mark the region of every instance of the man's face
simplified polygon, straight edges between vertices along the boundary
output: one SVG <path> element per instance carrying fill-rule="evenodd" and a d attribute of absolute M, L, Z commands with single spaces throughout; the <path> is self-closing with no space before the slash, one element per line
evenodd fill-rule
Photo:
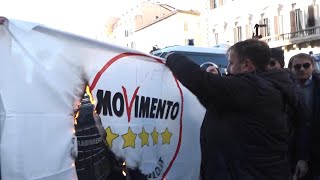
<path fill-rule="evenodd" d="M 231 74 L 239 74 L 244 72 L 244 66 L 243 64 L 238 57 L 237 53 L 232 50 L 231 49 L 228 55 L 228 57 L 229 63 L 227 68 L 227 72 Z"/>
<path fill-rule="evenodd" d="M 314 69 L 312 63 L 311 64 L 310 60 L 303 58 L 296 58 L 293 60 L 292 67 L 292 71 L 295 75 L 297 80 L 304 81 L 311 77 L 312 73 Z"/>
<path fill-rule="evenodd" d="M 281 65 L 280 65 L 279 61 L 273 58 L 271 58 L 268 65 L 268 69 L 282 69 Z"/>

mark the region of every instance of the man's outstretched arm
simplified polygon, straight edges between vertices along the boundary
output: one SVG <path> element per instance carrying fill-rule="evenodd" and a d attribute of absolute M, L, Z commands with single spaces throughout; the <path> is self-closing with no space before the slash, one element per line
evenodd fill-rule
<path fill-rule="evenodd" d="M 205 106 L 209 105 L 211 103 L 224 107 L 237 108 L 245 108 L 247 104 L 251 104 L 249 100 L 253 99 L 246 96 L 254 94 L 253 89 L 248 87 L 248 83 L 244 82 L 240 78 L 219 76 L 219 75 L 207 72 L 201 69 L 200 67 L 185 56 L 181 54 L 177 53 L 173 53 L 167 57 L 166 64 L 173 73 L 182 84 L 187 88 L 195 95 L 197 96 L 201 103 Z"/>

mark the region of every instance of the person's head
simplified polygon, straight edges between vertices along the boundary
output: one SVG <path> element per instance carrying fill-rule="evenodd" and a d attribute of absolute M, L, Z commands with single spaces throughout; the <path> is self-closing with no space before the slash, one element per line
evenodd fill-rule
<path fill-rule="evenodd" d="M 271 48 L 271 57 L 268 65 L 268 69 L 283 69 L 284 67 L 284 54 L 283 50 L 275 48 Z"/>
<path fill-rule="evenodd" d="M 308 78 L 310 78 L 313 72 L 314 68 L 314 58 L 309 55 L 304 53 L 300 53 L 290 58 L 288 66 L 290 70 L 295 76 L 295 77 L 299 82 L 303 84 Z"/>
<path fill-rule="evenodd" d="M 235 74 L 246 73 L 254 71 L 265 71 L 267 68 L 271 55 L 269 46 L 264 42 L 254 39 L 249 39 L 247 40 L 238 42 L 229 48 L 228 53 L 229 64 L 228 67 L 228 73 L 233 74 Z"/>

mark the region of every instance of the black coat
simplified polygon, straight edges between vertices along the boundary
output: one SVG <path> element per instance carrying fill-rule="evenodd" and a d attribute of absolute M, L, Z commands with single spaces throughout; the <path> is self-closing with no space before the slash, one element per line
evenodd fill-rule
<path fill-rule="evenodd" d="M 213 180 L 217 179 L 229 180 L 227 179 L 250 180 L 252 179 L 267 180 L 277 179 L 282 180 L 289 178 L 288 145 L 288 137 L 287 117 L 285 111 L 286 104 L 295 104 L 296 100 L 289 74 L 283 71 L 249 73 L 231 76 L 225 76 L 221 77 L 217 75 L 203 71 L 194 63 L 181 54 L 172 54 L 167 59 L 166 63 L 178 80 L 195 95 L 206 108 L 207 112 L 201 128 L 202 174 L 203 179 Z"/>
<path fill-rule="evenodd" d="M 310 143 L 310 148 L 309 148 L 311 151 L 310 155 L 310 159 L 311 167 L 313 174 L 320 176 L 320 78 L 318 74 L 314 74 L 312 79 L 313 83 L 313 101 L 312 116 L 311 118 L 309 127 L 310 131 L 310 138 L 311 136 Z"/>

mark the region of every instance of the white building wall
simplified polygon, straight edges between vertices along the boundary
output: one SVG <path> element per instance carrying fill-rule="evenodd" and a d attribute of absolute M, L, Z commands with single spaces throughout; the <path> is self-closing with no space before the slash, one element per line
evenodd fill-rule
<path fill-rule="evenodd" d="M 149 52 L 152 48 L 152 46 L 157 45 L 160 49 L 167 46 L 178 45 L 186 45 L 187 39 L 194 39 L 195 45 L 200 46 L 202 45 L 200 34 L 200 25 L 199 16 L 181 13 L 178 13 L 154 24 L 145 28 L 135 32 L 134 37 L 136 45 L 136 49 L 145 52 Z M 188 31 L 185 31 L 184 27 L 186 22 L 188 24 Z"/>

